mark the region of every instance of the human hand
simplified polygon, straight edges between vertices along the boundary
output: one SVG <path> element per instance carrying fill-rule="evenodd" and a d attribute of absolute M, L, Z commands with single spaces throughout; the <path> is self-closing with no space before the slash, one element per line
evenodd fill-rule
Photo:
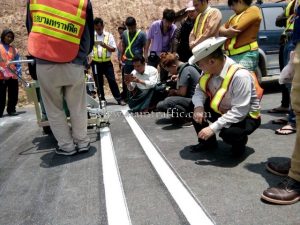
<path fill-rule="evenodd" d="M 194 119 L 196 123 L 202 124 L 202 122 L 203 122 L 205 118 L 204 117 L 204 112 L 203 107 L 198 107 L 194 109 L 193 118 Z"/>
<path fill-rule="evenodd" d="M 177 81 L 178 79 L 178 75 L 172 75 L 171 78 L 172 81 Z"/>
<path fill-rule="evenodd" d="M 228 38 L 232 38 L 238 35 L 241 31 L 242 30 L 235 29 L 235 26 L 233 26 L 226 29 L 226 35 Z"/>
<path fill-rule="evenodd" d="M 210 137 L 214 135 L 214 131 L 209 127 L 206 127 L 202 129 L 198 134 L 198 138 L 205 140 L 209 139 Z"/>

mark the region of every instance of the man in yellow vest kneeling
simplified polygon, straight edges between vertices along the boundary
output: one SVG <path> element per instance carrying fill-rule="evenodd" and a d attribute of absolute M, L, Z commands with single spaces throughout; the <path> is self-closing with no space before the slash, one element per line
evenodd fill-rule
<path fill-rule="evenodd" d="M 248 140 L 248 136 L 258 128 L 261 122 L 260 115 L 260 101 L 256 89 L 257 85 L 256 81 L 252 76 L 250 72 L 223 54 L 221 47 L 227 38 L 221 37 L 215 38 L 213 37 L 204 41 L 192 49 L 193 55 L 189 60 L 189 64 L 197 64 L 202 71 L 199 83 L 196 87 L 192 100 L 194 107 L 193 120 L 193 124 L 197 134 L 199 143 L 191 147 L 191 152 L 198 152 L 204 150 L 208 150 L 217 147 L 216 135 L 219 131 L 219 136 L 227 143 L 232 145 L 232 152 L 234 156 L 240 156 L 244 154 L 246 144 Z M 210 125 L 208 121 L 212 122 Z"/>

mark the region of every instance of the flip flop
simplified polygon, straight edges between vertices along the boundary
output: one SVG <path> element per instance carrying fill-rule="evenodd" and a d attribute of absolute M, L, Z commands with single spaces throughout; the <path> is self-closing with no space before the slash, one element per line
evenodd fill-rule
<path fill-rule="evenodd" d="M 289 109 L 285 109 L 280 107 L 276 108 L 275 108 L 268 110 L 268 113 L 288 113 L 289 111 Z"/>
<path fill-rule="evenodd" d="M 272 124 L 285 125 L 288 123 L 287 119 L 283 118 L 278 118 L 280 119 L 272 120 Z"/>
<path fill-rule="evenodd" d="M 281 128 L 277 130 L 276 129 L 275 134 L 280 135 L 287 135 L 291 134 L 296 133 L 296 129 L 294 128 Z M 283 131 L 290 131 L 288 132 L 281 132 Z"/>

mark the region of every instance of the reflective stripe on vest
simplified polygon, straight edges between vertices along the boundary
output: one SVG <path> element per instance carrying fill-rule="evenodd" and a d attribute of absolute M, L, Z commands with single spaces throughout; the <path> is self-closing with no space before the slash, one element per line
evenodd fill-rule
<path fill-rule="evenodd" d="M 15 47 L 9 46 L 9 48 L 7 52 L 5 48 L 0 42 L 0 67 L 5 70 L 2 73 L 0 69 L 0 79 L 6 79 L 10 78 L 17 79 L 16 75 L 9 70 L 7 66 L 8 62 L 14 60 L 14 59 L 16 56 L 16 50 L 13 48 Z M 11 64 L 10 67 L 10 69 L 16 72 L 16 68 L 15 64 Z M 5 76 L 4 74 L 5 72 Z"/>
<path fill-rule="evenodd" d="M 198 37 L 197 32 L 200 18 L 202 14 L 201 12 L 197 17 L 195 21 L 194 28 L 194 33 L 196 37 Z M 206 22 L 207 18 L 209 14 L 209 11 L 212 9 L 209 9 L 205 15 L 200 28 L 200 32 L 199 35 L 202 35 L 203 33 L 204 26 Z"/>
<path fill-rule="evenodd" d="M 231 39 L 229 44 L 228 45 L 226 50 L 225 45 L 224 43 L 223 48 L 224 50 L 225 48 L 225 54 L 229 56 L 240 54 L 245 52 L 250 51 L 256 50 L 258 49 L 258 45 L 257 41 L 252 42 L 249 44 L 242 46 L 238 48 L 234 48 L 234 47 L 236 43 L 237 36 L 236 36 L 232 38 Z M 235 19 L 235 23 L 237 24 L 240 18 L 244 13 L 246 11 L 244 11 L 238 15 L 235 15 L 231 16 L 229 20 L 229 24 L 234 19 Z"/>
<path fill-rule="evenodd" d="M 296 4 L 296 0 L 294 0 L 289 3 L 288 4 L 286 8 L 284 13 L 287 18 L 285 31 L 293 31 L 295 18 L 296 16 L 296 7 L 295 9 Z"/>
<path fill-rule="evenodd" d="M 106 62 L 111 61 L 111 57 L 108 57 L 107 54 L 107 49 L 103 47 L 98 45 L 94 45 L 93 51 L 94 51 L 93 61 L 100 62 Z M 103 41 L 107 46 L 109 42 L 109 32 L 106 36 L 104 33 L 104 37 Z M 98 48 L 101 47 L 102 49 L 102 53 L 101 58 L 98 54 Z M 95 41 L 97 37 L 97 36 L 95 33 Z"/>
<path fill-rule="evenodd" d="M 212 95 L 209 91 L 207 87 L 209 81 L 212 76 L 213 75 L 208 74 L 204 74 L 200 79 L 199 81 L 199 85 L 202 91 L 207 94 L 210 98 L 210 106 L 213 111 L 217 113 L 222 114 L 222 113 L 219 109 L 221 103 L 224 97 L 227 92 L 233 77 L 237 70 L 243 68 L 241 65 L 237 64 L 232 64 L 228 69 L 228 70 L 224 79 L 220 87 L 212 97 Z M 257 111 L 253 111 L 249 112 L 249 116 L 253 118 L 257 118 L 261 115 L 259 110 Z"/>
<path fill-rule="evenodd" d="M 82 36 L 86 20 L 86 9 L 88 0 L 68 1 L 64 1 L 64 3 L 57 4 L 57 1 L 51 0 L 31 0 L 29 7 L 32 19 L 32 28 L 29 35 L 28 42 L 28 52 L 35 57 L 55 62 L 71 62 L 78 54 L 81 37 Z"/>
<path fill-rule="evenodd" d="M 126 58 L 126 60 L 130 60 L 131 61 L 134 56 L 133 52 L 132 54 L 132 49 L 131 49 L 134 42 L 137 38 L 139 34 L 141 31 L 142 30 L 138 30 L 134 36 L 132 40 L 130 40 L 129 33 L 127 30 L 126 33 L 128 45 L 126 49 L 124 54 Z M 131 58 L 126 57 L 126 54 L 128 51 L 129 53 L 131 57 Z"/>

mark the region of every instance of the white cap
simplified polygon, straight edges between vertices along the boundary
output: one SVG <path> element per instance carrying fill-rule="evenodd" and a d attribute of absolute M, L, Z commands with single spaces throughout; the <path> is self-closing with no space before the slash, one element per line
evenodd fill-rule
<path fill-rule="evenodd" d="M 211 37 L 200 43 L 192 49 L 193 56 L 191 56 L 188 62 L 190 63 L 188 64 L 194 64 L 200 60 L 206 57 L 212 53 L 221 46 L 223 45 L 227 38 L 225 37 L 220 37 L 214 38 L 216 37 Z"/>
<path fill-rule="evenodd" d="M 193 6 L 193 1 L 189 1 L 186 6 L 185 12 L 192 11 L 196 10 L 195 9 L 194 4 Z"/>

